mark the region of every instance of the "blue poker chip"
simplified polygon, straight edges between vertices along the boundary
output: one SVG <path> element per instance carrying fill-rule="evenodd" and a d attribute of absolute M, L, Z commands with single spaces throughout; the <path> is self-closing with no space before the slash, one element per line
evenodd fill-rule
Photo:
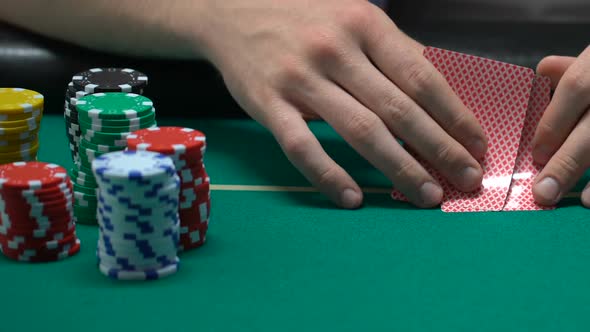
<path fill-rule="evenodd" d="M 103 265 L 119 269 L 126 270 L 134 270 L 159 269 L 179 261 L 176 256 L 170 257 L 161 256 L 154 259 L 148 260 L 139 261 L 136 259 L 131 259 L 127 257 L 123 257 L 114 255 L 106 255 L 98 249 L 96 253 L 98 261 Z"/>
<path fill-rule="evenodd" d="M 176 174 L 176 170 L 172 159 L 167 156 L 157 153 L 146 151 L 119 151 L 105 154 L 98 157 L 92 162 L 92 169 L 98 181 L 105 183 L 123 183 L 134 184 L 138 186 L 151 185 L 154 181 L 164 180 Z"/>
<path fill-rule="evenodd" d="M 168 157 L 157 153 L 144 151 L 121 151 L 105 154 L 93 160 L 92 169 L 98 183 L 97 200 L 97 219 L 99 227 L 99 236 L 96 254 L 100 271 L 108 277 L 121 280 L 154 280 L 177 272 L 179 260 L 177 256 L 180 237 L 179 205 L 180 201 L 180 179 L 176 173 L 173 161 Z"/>
<path fill-rule="evenodd" d="M 176 273 L 179 267 L 179 263 L 170 264 L 161 268 L 155 269 L 150 269 L 128 270 L 104 265 L 103 263 L 99 261 L 99 268 L 102 273 L 107 276 L 113 279 L 119 280 L 130 281 L 156 280 L 161 279 L 167 277 Z"/>

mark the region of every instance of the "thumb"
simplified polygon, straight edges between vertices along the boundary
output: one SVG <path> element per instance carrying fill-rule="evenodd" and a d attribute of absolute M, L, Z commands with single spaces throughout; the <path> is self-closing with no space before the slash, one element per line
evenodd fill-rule
<path fill-rule="evenodd" d="M 575 62 L 577 58 L 573 57 L 561 56 L 548 56 L 541 60 L 537 67 L 537 73 L 543 76 L 547 76 L 551 79 L 552 89 L 555 89 L 563 75 L 571 65 Z"/>

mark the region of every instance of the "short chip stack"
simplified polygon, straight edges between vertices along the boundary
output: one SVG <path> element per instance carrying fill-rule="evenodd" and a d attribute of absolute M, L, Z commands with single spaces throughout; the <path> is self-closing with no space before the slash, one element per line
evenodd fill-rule
<path fill-rule="evenodd" d="M 92 169 L 98 183 L 98 213 L 99 235 L 97 254 L 100 272 L 112 278 L 122 280 L 147 280 L 158 279 L 177 272 L 179 261 L 177 251 L 179 234 L 178 199 L 180 184 L 173 161 L 168 157 L 158 153 L 142 151 L 123 151 L 105 154 L 93 160 Z"/>
<path fill-rule="evenodd" d="M 157 152 L 171 157 L 176 166 L 181 183 L 179 214 L 180 218 L 180 239 L 179 250 L 184 251 L 199 247 L 205 243 L 209 221 L 211 205 L 210 188 L 210 180 L 204 166 L 203 159 L 206 148 L 206 136 L 201 132 L 190 128 L 172 127 L 157 127 L 136 131 L 127 137 L 128 150 L 140 150 Z"/>
<path fill-rule="evenodd" d="M 39 147 L 38 133 L 43 112 L 44 97 L 36 91 L 17 88 L 0 88 L 0 164 L 9 163 L 19 161 L 35 161 Z"/>
<path fill-rule="evenodd" d="M 78 120 L 81 132 L 81 137 L 79 145 L 79 162 L 71 170 L 70 175 L 74 184 L 74 214 L 78 223 L 91 224 L 96 224 L 96 217 L 97 201 L 96 190 L 98 186 L 91 168 L 92 161 L 97 157 L 106 153 L 120 151 L 126 149 L 126 136 L 132 132 L 144 128 L 156 126 L 155 113 L 152 101 L 146 97 L 131 93 L 96 93 L 91 95 L 87 95 L 77 100 L 76 108 L 78 113 Z"/>
<path fill-rule="evenodd" d="M 81 136 L 81 131 L 78 120 L 78 114 L 76 108 L 77 100 L 88 94 L 103 92 L 122 92 L 133 93 L 142 95 L 148 84 L 148 79 L 146 75 L 133 69 L 117 68 L 94 68 L 89 70 L 79 73 L 72 77 L 72 81 L 69 83 L 65 93 L 66 97 L 64 112 L 64 116 L 66 124 L 66 132 L 73 161 L 79 164 L 79 158 L 78 153 Z"/>
<path fill-rule="evenodd" d="M 67 175 L 66 170 L 58 165 L 38 162 L 16 162 L 0 166 L 0 249 L 5 256 L 18 261 L 37 262 L 46 262 L 59 260 L 76 254 L 80 249 L 80 242 L 76 235 L 72 209 L 72 184 Z"/>

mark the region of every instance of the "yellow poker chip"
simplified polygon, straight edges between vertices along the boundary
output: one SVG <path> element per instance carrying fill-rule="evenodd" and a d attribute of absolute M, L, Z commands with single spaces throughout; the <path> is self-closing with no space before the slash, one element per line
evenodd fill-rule
<path fill-rule="evenodd" d="M 25 120 L 32 117 L 41 117 L 43 114 L 43 110 L 42 108 L 40 109 L 36 109 L 29 113 L 23 113 L 17 114 L 19 113 L 11 114 L 3 114 L 0 110 L 0 121 L 14 121 Z"/>
<path fill-rule="evenodd" d="M 32 117 L 25 119 L 21 120 L 7 121 L 1 121 L 0 119 L 0 128 L 9 128 L 24 127 L 28 127 L 32 129 L 35 129 L 39 127 L 41 120 L 41 116 L 37 116 L 39 117 Z"/>
<path fill-rule="evenodd" d="M 18 88 L 0 88 L 0 114 L 6 115 L 21 114 L 25 113 L 29 114 L 36 110 L 40 110 L 43 108 L 44 98 L 40 93 L 30 90 Z"/>
<path fill-rule="evenodd" d="M 38 143 L 27 149 L 14 152 L 12 152 L 0 153 L 0 160 L 8 160 L 18 158 L 23 158 L 32 157 L 36 156 L 36 154 L 39 148 L 39 143 Z"/>
<path fill-rule="evenodd" d="M 31 142 L 35 140 L 38 140 L 38 133 L 36 132 L 35 132 L 24 133 L 29 135 L 6 136 L 0 136 L 0 147 L 4 147 L 14 145 L 18 145 Z"/>
<path fill-rule="evenodd" d="M 20 134 L 32 131 L 38 129 L 40 126 L 40 124 L 35 122 L 32 125 L 28 126 L 19 127 L 7 128 L 2 128 L 0 125 L 0 137 L 2 137 L 5 135 L 9 135 L 11 136 L 16 134 Z"/>
<path fill-rule="evenodd" d="M 4 145 L 0 144 L 0 154 L 20 151 L 32 149 L 34 146 L 39 144 L 39 142 L 37 138 L 36 139 L 28 142 L 15 142 L 17 143 L 12 142 L 12 144 L 8 144 Z"/>
<path fill-rule="evenodd" d="M 0 146 L 10 145 L 10 144 L 22 142 L 28 142 L 38 138 L 38 131 L 28 131 L 26 132 L 9 135 L 0 135 Z"/>

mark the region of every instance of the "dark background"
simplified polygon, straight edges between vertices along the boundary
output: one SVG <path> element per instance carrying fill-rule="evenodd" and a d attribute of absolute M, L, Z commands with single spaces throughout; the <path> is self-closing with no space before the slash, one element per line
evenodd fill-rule
<path fill-rule="evenodd" d="M 150 84 L 145 94 L 155 101 L 159 115 L 192 115 L 222 117 L 245 116 L 226 89 L 218 72 L 207 63 L 198 61 L 168 61 L 123 57 L 87 50 L 59 41 L 49 39 L 0 23 L 0 87 L 23 87 L 38 91 L 46 96 L 46 113 L 62 112 L 65 88 L 74 73 L 93 67 L 129 67 L 145 72 L 150 77 Z M 435 22 L 423 22 L 408 15 L 402 10 L 396 10 L 403 15 L 394 18 L 400 28 L 410 35 L 425 44 L 483 56 L 534 68 L 541 58 L 548 54 L 577 55 L 590 43 L 589 32 L 590 24 L 537 24 L 464 22 L 439 20 Z"/>

